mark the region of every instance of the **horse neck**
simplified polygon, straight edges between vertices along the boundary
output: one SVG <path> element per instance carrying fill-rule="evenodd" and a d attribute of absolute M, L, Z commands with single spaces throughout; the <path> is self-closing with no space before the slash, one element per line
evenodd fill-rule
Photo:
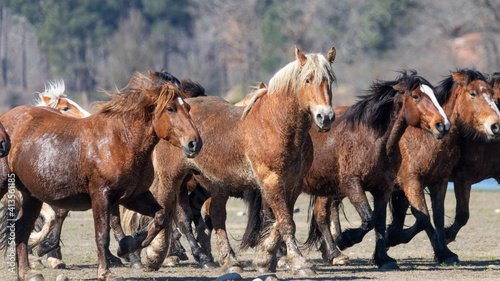
<path fill-rule="evenodd" d="M 451 124 L 452 124 L 448 135 L 445 142 L 448 143 L 454 143 L 460 139 L 460 137 L 464 135 L 464 134 L 459 133 L 465 131 L 461 124 L 460 120 L 460 114 L 454 109 L 457 105 L 456 103 L 458 92 L 454 91 L 443 104 L 442 107 Z"/>
<path fill-rule="evenodd" d="M 391 128 L 388 132 L 387 137 L 385 149 L 386 149 L 386 154 L 391 160 L 394 159 L 395 154 L 397 150 L 399 147 L 399 142 L 401 139 L 408 125 L 402 116 L 404 112 L 400 111 L 397 117 L 392 123 L 390 127 Z"/>
<path fill-rule="evenodd" d="M 111 130 L 108 130 L 109 134 L 116 136 L 118 136 L 123 145 L 128 148 L 128 150 L 133 152 L 136 156 L 143 156 L 150 158 L 154 148 L 160 139 L 156 135 L 153 128 L 151 120 L 143 120 L 145 119 L 127 114 L 103 117 L 104 114 L 99 113 L 90 116 L 89 118 L 96 119 L 104 117 Z"/>
<path fill-rule="evenodd" d="M 271 94 L 267 94 L 261 98 L 259 112 L 256 110 L 252 112 L 259 115 L 261 118 L 265 118 L 268 124 L 278 132 L 278 134 L 284 136 L 289 142 L 292 141 L 298 146 L 302 146 L 304 143 L 312 124 L 312 119 L 309 111 L 301 106 L 299 102 L 298 97 L 289 87 L 286 91 L 275 92 Z"/>

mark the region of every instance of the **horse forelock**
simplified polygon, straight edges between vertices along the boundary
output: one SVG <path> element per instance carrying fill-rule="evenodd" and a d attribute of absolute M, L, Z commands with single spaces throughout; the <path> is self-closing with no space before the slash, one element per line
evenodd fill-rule
<path fill-rule="evenodd" d="M 49 81 L 45 84 L 45 88 L 44 92 L 40 93 L 39 94 L 46 97 L 51 98 L 50 99 L 49 103 L 47 103 L 41 98 L 37 101 L 36 106 L 46 106 L 55 107 L 58 103 L 61 97 L 66 97 L 65 93 L 65 85 L 63 80 L 61 79 L 62 80 Z"/>
<path fill-rule="evenodd" d="M 329 86 L 335 81 L 335 76 L 330 63 L 322 54 L 308 54 L 306 64 L 301 68 L 297 60 L 291 62 L 277 72 L 270 80 L 268 90 L 270 95 L 276 92 L 284 91 L 290 86 L 296 95 L 298 91 L 300 83 L 306 79 L 309 75 L 313 74 L 314 82 L 318 87 L 322 82 L 324 78 L 326 78 Z"/>
<path fill-rule="evenodd" d="M 158 114 L 164 110 L 168 103 L 178 97 L 184 98 L 183 93 L 175 85 L 170 82 L 159 79 L 151 79 L 140 73 L 136 73 L 129 82 L 127 86 L 118 92 L 114 92 L 104 91 L 107 95 L 111 97 L 110 101 L 96 104 L 95 106 L 99 111 L 100 113 L 117 114 L 127 114 L 138 115 L 147 119 L 150 119 L 154 114 Z M 157 95 L 155 99 L 148 98 L 148 95 Z M 148 94 L 144 92 L 148 90 Z"/>

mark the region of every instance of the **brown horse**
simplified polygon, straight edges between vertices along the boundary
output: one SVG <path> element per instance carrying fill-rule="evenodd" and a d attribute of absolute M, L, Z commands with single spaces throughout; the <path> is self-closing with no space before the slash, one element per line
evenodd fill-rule
<path fill-rule="evenodd" d="M 313 273 L 310 265 L 300 252 L 295 239 L 295 225 L 293 221 L 290 202 L 294 201 L 300 191 L 299 185 L 312 160 L 312 149 L 308 132 L 313 122 L 319 131 L 328 131 L 335 117 L 331 106 L 332 93 L 331 88 L 334 78 L 331 67 L 335 57 L 335 49 L 331 48 L 326 57 L 319 54 L 304 55 L 300 50 L 296 49 L 296 60 L 278 71 L 270 81 L 267 93 L 249 104 L 246 108 L 232 105 L 222 99 L 215 97 L 200 97 L 185 100 L 191 107 L 191 114 L 203 139 L 203 152 L 195 159 L 186 160 L 166 142 L 160 143 L 156 150 L 156 160 L 170 159 L 169 165 L 158 163 L 161 170 L 156 171 L 160 183 L 157 197 L 161 205 L 165 194 L 181 185 L 191 171 L 195 180 L 208 190 L 212 196 L 211 213 L 213 225 L 217 235 L 217 243 L 221 265 L 228 270 L 241 271 L 242 267 L 230 245 L 225 228 L 226 211 L 225 206 L 230 195 L 248 190 L 259 190 L 268 199 L 277 218 L 275 230 L 287 245 L 291 259 L 292 272 Z M 278 244 L 268 240 L 261 252 L 257 253 L 254 263 L 260 268 L 265 267 L 274 254 Z M 159 241 L 157 253 L 160 256 L 171 237 L 162 237 L 166 241 Z"/>
<path fill-rule="evenodd" d="M 446 228 L 446 244 L 454 241 L 459 231 L 467 222 L 469 218 L 469 204 L 471 185 L 489 178 L 493 178 L 500 182 L 500 143 L 496 142 L 488 142 L 480 138 L 468 138 L 460 143 L 461 155 L 459 162 L 455 167 L 451 177 L 454 183 L 454 189 L 456 200 L 456 213 L 454 223 Z M 490 78 L 489 82 L 493 89 L 494 93 L 494 100 L 498 107 L 500 103 L 500 72 L 495 72 Z"/>
<path fill-rule="evenodd" d="M 167 140 L 175 146 L 181 147 L 186 156 L 193 157 L 199 153 L 201 142 L 199 135 L 188 113 L 189 108 L 182 99 L 180 91 L 172 84 L 163 82 L 152 72 L 149 79 L 138 73 L 121 93 L 110 93 L 112 100 L 99 106 L 99 112 L 89 117 L 80 119 L 62 115 L 58 112 L 34 107 L 24 106 L 15 108 L 0 117 L 12 140 L 13 149 L 6 161 L 2 161 L 1 177 L 3 184 L 0 195 L 7 193 L 7 178 L 15 174 L 15 186 L 23 193 L 23 205 L 16 223 L 16 249 L 19 262 L 18 273 L 20 279 L 39 279 L 44 278 L 29 268 L 27 256 L 27 242 L 43 201 L 55 206 L 71 210 L 84 210 L 92 208 L 93 212 L 98 252 L 98 280 L 122 279 L 112 274 L 107 266 L 106 251 L 109 246 L 109 222 L 110 210 L 119 203 L 155 219 L 150 231 L 133 238 L 121 239 L 119 252 L 128 253 L 148 245 L 164 226 L 167 219 L 164 211 L 148 190 L 154 173 L 150 155 L 161 138 Z"/>
<path fill-rule="evenodd" d="M 500 114 L 493 100 L 493 90 L 482 74 L 475 70 L 463 69 L 453 73 L 438 86 L 438 98 L 453 125 L 449 138 L 438 141 L 418 130 L 407 130 L 399 144 L 403 160 L 397 175 L 397 188 L 392 197 L 392 204 L 393 220 L 387 231 L 387 246 L 393 246 L 410 241 L 419 231 L 426 230 L 434 250 L 436 260 L 441 264 L 452 265 L 460 262 L 457 255 L 447 247 L 444 224 L 444 203 L 447 186 L 453 170 L 459 161 L 462 152 L 460 144 L 468 141 L 469 137 L 478 137 L 484 140 L 498 139 L 500 135 Z M 424 195 L 424 189 L 427 185 L 430 192 L 433 212 L 434 229 L 430 222 L 430 218 Z M 405 216 L 410 203 L 413 215 L 417 218 L 415 224 L 407 229 L 403 229 Z"/>
<path fill-rule="evenodd" d="M 303 192 L 318 196 L 332 196 L 340 199 L 347 197 L 357 210 L 362 220 L 361 227 L 344 231 L 337 238 L 336 242 L 341 250 L 360 242 L 366 233 L 375 227 L 376 237 L 376 246 L 373 260 L 381 269 L 398 269 L 396 261 L 387 255 L 384 238 L 386 214 L 386 207 L 392 191 L 396 174 L 400 161 L 398 143 L 408 126 L 422 128 L 430 136 L 441 139 L 448 133 L 450 123 L 436 100 L 433 87 L 424 79 L 414 72 L 410 74 L 404 73 L 393 81 L 379 81 L 373 84 L 368 94 L 360 101 L 346 110 L 344 114 L 336 119 L 329 134 L 320 135 L 310 131 L 314 146 L 314 161 L 310 171 L 305 178 Z M 324 230 L 324 242 L 332 249 L 336 248 L 328 227 Z M 369 204 L 364 191 L 370 191 L 374 197 L 374 211 Z"/>
<path fill-rule="evenodd" d="M 85 110 L 75 102 L 66 97 L 65 90 L 65 85 L 63 81 L 48 82 L 45 91 L 39 94 L 40 99 L 35 106 L 47 106 L 55 109 L 66 115 L 73 116 L 78 118 L 82 118 L 90 116 L 91 114 Z"/>

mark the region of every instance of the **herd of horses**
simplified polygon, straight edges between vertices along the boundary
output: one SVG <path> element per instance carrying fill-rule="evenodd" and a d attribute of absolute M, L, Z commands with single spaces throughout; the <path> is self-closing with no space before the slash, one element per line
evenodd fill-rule
<path fill-rule="evenodd" d="M 267 84 L 263 84 L 235 106 L 218 97 L 205 95 L 203 87 L 190 79 L 179 80 L 166 71 L 135 74 L 127 86 L 118 92 L 106 92 L 112 100 L 96 104 L 97 112 L 91 115 L 64 95 L 64 83 L 52 83 L 40 97 L 39 106 L 19 106 L 0 116 L 0 198 L 9 193 L 9 181 L 14 175 L 19 211 L 15 225 L 15 247 L 8 244 L 7 233 L 2 233 L 2 246 L 16 252 L 18 277 L 22 280 L 43 280 L 43 276 L 30 266 L 30 252 L 49 256 L 49 267 L 64 268 L 59 243 L 63 223 L 69 211 L 92 210 L 98 254 L 98 280 L 123 280 L 111 272 L 109 266 L 122 265 L 121 257 L 133 267 L 158 270 L 166 258 L 182 251 L 177 240 L 182 234 L 187 238 L 194 258 L 204 268 L 217 266 L 211 253 L 211 232 L 215 233 L 220 267 L 227 271 L 242 272 L 243 264 L 237 259 L 226 232 L 226 204 L 230 196 L 244 198 L 249 207 L 247 228 L 240 245 L 241 249 L 256 248 L 253 263 L 259 272 L 275 271 L 279 262 L 285 263 L 292 272 L 304 275 L 315 275 L 314 266 L 303 254 L 296 239 L 292 208 L 301 193 L 311 194 L 311 224 L 306 246 L 318 246 L 326 263 L 349 264 L 349 258 L 340 251 L 360 242 L 369 231 L 375 229 L 376 239 L 373 261 L 378 267 L 385 270 L 399 269 L 397 262 L 387 254 L 389 248 L 409 241 L 422 230 L 426 231 L 439 263 L 456 264 L 461 261 L 447 246 L 467 222 L 471 184 L 487 178 L 500 179 L 493 154 L 500 149 L 500 113 L 497 106 L 500 96 L 500 73 L 488 77 L 473 69 L 455 70 L 436 87 L 413 71 L 403 71 L 392 81 L 374 81 L 368 91 L 351 107 L 332 108 L 332 89 L 336 79 L 332 67 L 337 51 L 332 47 L 327 54 L 305 54 L 295 48 L 296 59 L 277 72 Z M 339 218 L 341 201 L 347 197 L 361 217 L 361 227 L 342 231 Z M 454 181 L 457 201 L 455 221 L 450 227 L 444 227 L 444 199 L 448 181 Z M 111 228 L 119 242 L 118 258 L 109 251 Z M 433 213 L 433 228 L 424 196 L 426 186 L 430 191 Z M 415 225 L 405 229 L 404 223 L 409 206 L 416 219 Z M 392 223 L 386 227 L 388 205 L 392 215 Z M 373 210 L 365 193 L 373 194 Z"/>

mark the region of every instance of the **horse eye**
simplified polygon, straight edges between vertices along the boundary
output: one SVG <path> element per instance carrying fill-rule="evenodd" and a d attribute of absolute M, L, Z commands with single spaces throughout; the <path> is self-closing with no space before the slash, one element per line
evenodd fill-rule
<path fill-rule="evenodd" d="M 310 80 L 308 79 L 306 79 L 305 82 L 306 84 L 310 84 Z"/>
<path fill-rule="evenodd" d="M 477 93 L 475 92 L 471 92 L 469 93 L 471 97 L 477 97 Z"/>
<path fill-rule="evenodd" d="M 70 108 L 66 106 L 66 107 L 63 108 L 62 111 L 68 111 Z"/>
<path fill-rule="evenodd" d="M 169 113 L 174 113 L 175 112 L 175 108 L 173 107 L 168 107 L 167 110 Z"/>
<path fill-rule="evenodd" d="M 412 95 L 413 99 L 417 100 L 417 99 L 421 98 L 417 95 L 413 95 L 413 97 Z"/>

